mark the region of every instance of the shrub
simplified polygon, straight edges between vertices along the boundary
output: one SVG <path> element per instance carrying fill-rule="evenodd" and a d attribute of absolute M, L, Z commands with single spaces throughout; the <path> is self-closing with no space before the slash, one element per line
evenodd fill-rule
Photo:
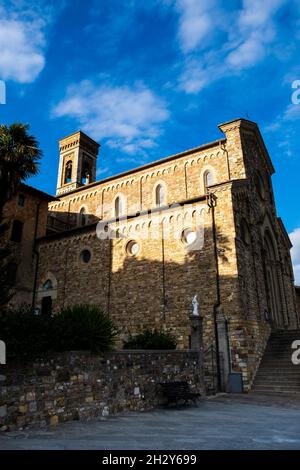
<path fill-rule="evenodd" d="M 23 360 L 33 359 L 48 352 L 60 352 L 72 350 L 88 350 L 94 352 L 102 352 L 111 349 L 117 332 L 111 320 L 102 310 L 99 306 L 93 305 L 78 305 L 64 309 L 59 313 L 51 317 L 36 315 L 33 313 L 30 307 L 22 307 L 14 311 L 4 311 L 0 313 L 0 339 L 6 343 L 7 359 L 10 360 L 14 359 Z"/>
<path fill-rule="evenodd" d="M 174 337 L 168 332 L 159 331 L 155 330 L 146 330 L 142 333 L 134 337 L 130 336 L 128 341 L 124 343 L 124 349 L 130 349 L 163 350 L 169 350 L 176 349 L 176 342 Z"/>
<path fill-rule="evenodd" d="M 6 343 L 7 359 L 28 359 L 33 358 L 50 350 L 51 348 L 51 318 L 36 315 L 32 313 L 30 306 L 23 306 L 14 311 L 1 311 L 0 318 L 0 339 Z"/>
<path fill-rule="evenodd" d="M 113 345 L 117 331 L 110 317 L 104 313 L 100 307 L 96 305 L 77 305 L 60 310 L 62 311 L 53 317 L 54 325 L 54 346 L 56 351 L 77 350 L 89 350 L 95 352 L 102 352 L 111 349 Z"/>

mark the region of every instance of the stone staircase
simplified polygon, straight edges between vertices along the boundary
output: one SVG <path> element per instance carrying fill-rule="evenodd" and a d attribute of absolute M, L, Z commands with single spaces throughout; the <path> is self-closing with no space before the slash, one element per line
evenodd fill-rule
<path fill-rule="evenodd" d="M 263 394 L 300 394 L 300 364 L 295 366 L 292 362 L 292 354 L 294 351 L 291 347 L 294 340 L 300 340 L 300 330 L 279 330 L 271 334 L 266 350 L 259 367 L 252 388 L 252 392 Z"/>

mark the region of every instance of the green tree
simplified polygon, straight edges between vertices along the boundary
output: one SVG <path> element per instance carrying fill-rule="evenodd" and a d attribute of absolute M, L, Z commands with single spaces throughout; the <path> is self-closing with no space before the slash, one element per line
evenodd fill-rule
<path fill-rule="evenodd" d="M 9 126 L 4 125 L 0 125 L 0 239 L 8 228 L 8 224 L 3 221 L 3 210 L 4 206 L 9 199 L 13 197 L 17 190 L 19 184 L 28 178 L 37 174 L 39 170 L 39 163 L 42 153 L 34 136 L 30 135 L 28 124 L 14 123 Z M 4 306 L 12 296 L 12 291 L 11 286 L 7 283 L 8 263 L 11 254 L 9 248 L 0 243 L 0 308 Z"/>
<path fill-rule="evenodd" d="M 16 193 L 19 183 L 24 181 L 30 177 L 36 175 L 39 171 L 39 163 L 42 153 L 38 145 L 36 138 L 29 133 L 29 125 L 20 123 L 14 123 L 9 126 L 5 125 L 0 125 L 0 223 L 3 215 L 3 208 L 6 202 Z"/>

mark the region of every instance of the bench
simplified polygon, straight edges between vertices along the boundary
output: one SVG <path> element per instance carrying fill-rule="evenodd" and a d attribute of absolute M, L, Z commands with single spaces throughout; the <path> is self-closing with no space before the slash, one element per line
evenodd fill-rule
<path fill-rule="evenodd" d="M 177 405 L 179 401 L 183 401 L 185 404 L 189 401 L 195 401 L 201 397 L 200 393 L 194 392 L 191 391 L 188 383 L 183 381 L 177 381 L 173 382 L 161 383 L 159 384 L 163 393 L 163 395 L 167 400 L 167 404 L 174 403 Z"/>

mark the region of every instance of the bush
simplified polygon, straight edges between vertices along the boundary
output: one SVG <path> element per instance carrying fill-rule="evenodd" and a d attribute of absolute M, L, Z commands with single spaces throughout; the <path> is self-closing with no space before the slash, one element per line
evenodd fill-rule
<path fill-rule="evenodd" d="M 176 342 L 174 337 L 169 333 L 155 330 L 146 330 L 142 333 L 134 337 L 130 336 L 128 341 L 124 343 L 124 349 L 135 349 L 158 350 L 169 350 L 176 349 Z"/>
<path fill-rule="evenodd" d="M 62 309 L 61 312 L 53 317 L 54 323 L 54 345 L 56 351 L 77 350 L 89 350 L 95 352 L 102 352 L 112 348 L 117 332 L 110 317 L 103 312 L 99 306 L 95 305 L 78 305 Z"/>
<path fill-rule="evenodd" d="M 88 350 L 94 352 L 103 352 L 110 349 L 113 345 L 117 332 L 111 320 L 102 310 L 99 306 L 93 305 L 78 305 L 64 309 L 59 313 L 51 317 L 35 315 L 29 306 L 20 308 L 15 311 L 5 311 L 0 313 L 0 339 L 6 342 L 7 360 L 15 359 L 22 360 L 33 359 L 48 352 L 60 352 L 72 350 Z"/>
<path fill-rule="evenodd" d="M 18 360 L 33 358 L 48 351 L 51 347 L 51 318 L 40 316 L 33 314 L 29 306 L 23 306 L 14 311 L 1 311 L 0 318 L 0 339 L 6 343 L 7 358 L 10 359 L 20 359 Z"/>

